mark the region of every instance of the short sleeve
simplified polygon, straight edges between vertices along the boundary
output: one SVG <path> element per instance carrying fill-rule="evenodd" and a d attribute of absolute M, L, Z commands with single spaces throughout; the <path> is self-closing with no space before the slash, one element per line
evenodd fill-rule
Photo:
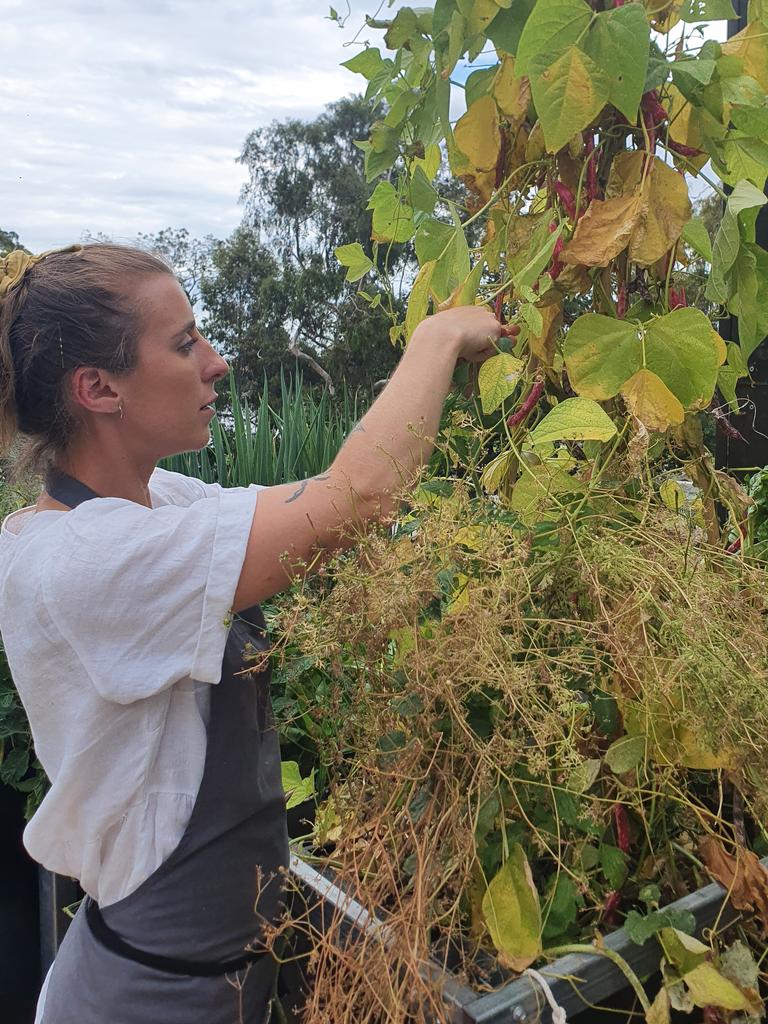
<path fill-rule="evenodd" d="M 97 691 L 103 698 L 124 704 L 153 695 L 187 677 L 213 684 L 220 680 L 223 655 L 231 619 L 231 608 L 244 559 L 259 489 L 255 486 L 246 488 L 217 488 L 187 505 L 167 504 L 152 508 L 114 498 L 96 499 L 84 503 L 62 516 L 59 557 L 51 558 L 42 577 L 43 602 L 54 626 L 74 650 Z"/>

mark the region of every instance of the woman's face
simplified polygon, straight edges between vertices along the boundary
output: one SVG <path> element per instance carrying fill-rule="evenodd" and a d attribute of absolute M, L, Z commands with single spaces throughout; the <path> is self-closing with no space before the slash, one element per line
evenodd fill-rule
<path fill-rule="evenodd" d="M 142 281 L 136 293 L 143 329 L 138 345 L 137 364 L 132 372 L 118 381 L 123 409 L 123 426 L 142 451 L 157 459 L 181 452 L 201 449 L 210 439 L 209 425 L 215 414 L 207 404 L 215 400 L 214 382 L 228 374 L 228 364 L 197 330 L 189 300 L 179 284 L 170 274 L 158 274 Z"/>

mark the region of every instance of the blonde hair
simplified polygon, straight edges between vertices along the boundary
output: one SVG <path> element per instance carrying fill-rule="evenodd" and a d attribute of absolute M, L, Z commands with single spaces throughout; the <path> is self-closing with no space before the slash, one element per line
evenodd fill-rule
<path fill-rule="evenodd" d="M 69 445 L 78 427 L 65 386 L 68 377 L 76 367 L 94 366 L 116 374 L 130 373 L 136 364 L 138 339 L 142 328 L 140 313 L 131 299 L 130 286 L 142 277 L 172 273 L 171 268 L 156 255 L 136 248 L 102 243 L 85 245 L 77 251 L 54 252 L 28 268 L 23 278 L 0 302 L 0 455 L 9 462 L 9 477 L 16 479 L 44 472 Z"/>

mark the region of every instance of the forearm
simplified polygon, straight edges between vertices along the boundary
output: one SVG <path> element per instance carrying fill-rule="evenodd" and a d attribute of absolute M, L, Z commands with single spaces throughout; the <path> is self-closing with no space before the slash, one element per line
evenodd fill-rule
<path fill-rule="evenodd" d="M 426 330 L 422 335 L 417 329 L 385 389 L 346 440 L 330 470 L 347 480 L 353 489 L 368 502 L 379 503 L 386 512 L 388 495 L 412 483 L 421 467 L 428 461 L 433 450 L 443 407 L 450 386 L 458 355 L 456 341 L 436 337 Z"/>

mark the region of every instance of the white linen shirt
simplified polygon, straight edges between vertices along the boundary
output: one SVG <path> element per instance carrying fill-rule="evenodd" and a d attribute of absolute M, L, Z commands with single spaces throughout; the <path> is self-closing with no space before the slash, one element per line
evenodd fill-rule
<path fill-rule="evenodd" d="M 186 829 L 203 774 L 211 684 L 219 683 L 232 606 L 260 487 L 224 488 L 157 468 L 149 481 L 152 508 L 117 497 L 90 499 L 70 511 L 23 509 L 7 517 L 0 528 L 0 630 L 14 681 L 29 717 L 36 751 L 52 786 L 24 831 L 24 843 L 31 856 L 51 871 L 78 879 L 84 891 L 104 907 L 132 893 L 174 851 Z"/>

